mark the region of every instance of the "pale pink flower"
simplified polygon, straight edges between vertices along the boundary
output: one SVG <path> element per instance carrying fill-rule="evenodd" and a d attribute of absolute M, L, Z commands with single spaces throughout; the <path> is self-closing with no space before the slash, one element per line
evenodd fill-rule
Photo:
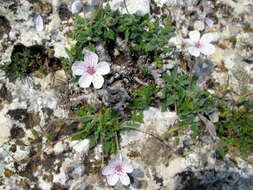
<path fill-rule="evenodd" d="M 204 34 L 200 39 L 200 32 L 195 30 L 196 31 L 193 31 L 189 32 L 189 38 L 184 40 L 191 47 L 188 47 L 188 50 L 190 54 L 197 57 L 202 53 L 205 55 L 210 55 L 214 53 L 215 51 L 215 46 L 210 43 L 213 39 L 213 35 L 210 33 Z"/>
<path fill-rule="evenodd" d="M 74 75 L 81 76 L 79 79 L 78 83 L 80 87 L 85 88 L 89 87 L 91 84 L 92 82 L 93 84 L 93 86 L 97 89 L 101 88 L 103 86 L 104 80 L 103 75 L 105 75 L 109 73 L 110 71 L 110 67 L 108 63 L 106 62 L 102 62 L 98 63 L 98 57 L 96 53 L 90 52 L 88 52 L 85 54 L 84 61 L 76 61 L 72 66 L 72 71 Z"/>
<path fill-rule="evenodd" d="M 106 176 L 108 184 L 111 186 L 113 186 L 120 180 L 123 185 L 129 185 L 130 183 L 130 179 L 127 173 L 132 173 L 133 169 L 134 168 L 130 165 L 124 162 L 120 159 L 118 158 L 116 158 L 110 161 L 108 166 L 104 167 L 102 171 L 102 174 Z"/>

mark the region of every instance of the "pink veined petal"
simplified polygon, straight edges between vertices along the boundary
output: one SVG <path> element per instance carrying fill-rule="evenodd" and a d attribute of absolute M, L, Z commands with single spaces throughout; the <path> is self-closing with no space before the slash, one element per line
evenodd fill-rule
<path fill-rule="evenodd" d="M 201 37 L 200 42 L 202 44 L 206 44 L 211 42 L 212 40 L 213 42 L 213 34 L 209 33 L 208 33 L 206 34 L 205 34 Z"/>
<path fill-rule="evenodd" d="M 196 47 L 192 46 L 194 47 L 189 47 L 188 50 L 190 54 L 196 57 L 198 57 L 200 54 L 200 49 Z"/>
<path fill-rule="evenodd" d="M 196 44 L 189 38 L 185 39 L 184 38 L 184 42 L 189 45 L 194 46 Z"/>
<path fill-rule="evenodd" d="M 96 53 L 89 51 L 87 51 L 84 57 L 84 60 L 85 64 L 92 66 L 93 66 L 97 65 L 98 61 L 98 57 Z"/>
<path fill-rule="evenodd" d="M 125 173 L 124 173 L 119 176 L 120 180 L 123 185 L 129 185 L 130 184 L 130 180 L 129 176 Z"/>
<path fill-rule="evenodd" d="M 44 27 L 43 20 L 41 16 L 39 15 L 38 15 L 35 20 L 36 31 L 38 32 L 43 31 Z"/>
<path fill-rule="evenodd" d="M 118 182 L 119 178 L 120 177 L 116 174 L 114 174 L 106 176 L 108 184 L 111 186 L 113 186 Z"/>
<path fill-rule="evenodd" d="M 133 169 L 133 168 L 130 164 L 126 163 L 122 163 L 122 165 L 124 172 L 128 173 L 132 173 Z"/>
<path fill-rule="evenodd" d="M 202 53 L 205 55 L 210 55 L 214 53 L 215 51 L 215 46 L 211 44 L 205 44 L 201 46 L 200 51 Z"/>
<path fill-rule="evenodd" d="M 100 75 L 104 75 L 109 73 L 110 71 L 110 67 L 108 63 L 106 62 L 100 62 L 96 67 L 96 73 Z"/>
<path fill-rule="evenodd" d="M 73 74 L 79 76 L 79 75 L 83 75 L 85 73 L 85 69 L 86 67 L 84 62 L 82 61 L 76 61 L 72 66 L 72 70 Z"/>
<path fill-rule="evenodd" d="M 92 82 L 94 86 L 94 88 L 99 89 L 103 86 L 104 81 L 104 77 L 103 79 L 102 75 L 95 74 L 94 76 L 93 74 L 93 78 Z"/>
<path fill-rule="evenodd" d="M 92 81 L 93 78 L 94 77 L 88 74 L 84 74 L 86 75 L 82 75 L 79 80 L 78 83 L 80 87 L 84 88 L 88 88 L 90 85 Z"/>
<path fill-rule="evenodd" d="M 200 32 L 196 30 L 192 31 L 190 31 L 189 34 L 190 39 L 194 42 L 195 42 L 195 43 L 199 41 L 200 37 Z"/>
<path fill-rule="evenodd" d="M 114 168 L 109 165 L 109 166 L 104 167 L 102 171 L 102 175 L 111 175 L 115 173 Z"/>

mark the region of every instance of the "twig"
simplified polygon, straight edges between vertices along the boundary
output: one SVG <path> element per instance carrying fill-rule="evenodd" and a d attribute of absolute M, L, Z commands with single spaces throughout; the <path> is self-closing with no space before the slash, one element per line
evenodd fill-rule
<path fill-rule="evenodd" d="M 142 85 L 147 86 L 148 86 L 148 84 L 142 81 L 137 77 L 135 75 L 134 80 L 138 83 Z"/>
<path fill-rule="evenodd" d="M 124 4 L 125 7 L 128 14 L 130 14 L 130 12 L 129 12 L 126 4 L 126 0 L 123 0 Z"/>
<path fill-rule="evenodd" d="M 104 2 L 104 0 L 100 0 L 99 5 L 99 7 L 97 8 L 101 9 Z"/>
<path fill-rule="evenodd" d="M 168 143 L 162 138 L 158 135 L 151 132 L 146 131 L 137 127 L 129 126 L 124 126 L 124 128 L 127 128 L 136 130 L 144 133 L 154 137 L 160 141 L 167 146 L 170 147 Z"/>
<path fill-rule="evenodd" d="M 115 133 L 115 137 L 117 150 L 119 151 L 119 156 L 122 161 L 122 153 L 121 153 L 119 144 L 118 135 L 116 131 Z"/>

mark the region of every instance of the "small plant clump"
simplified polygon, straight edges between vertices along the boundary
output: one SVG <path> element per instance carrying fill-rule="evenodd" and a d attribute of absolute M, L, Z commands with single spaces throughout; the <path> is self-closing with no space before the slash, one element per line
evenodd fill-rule
<path fill-rule="evenodd" d="M 197 84 L 195 79 L 177 71 L 177 68 L 173 68 L 170 75 L 164 75 L 165 86 L 163 89 L 162 111 L 166 111 L 168 108 L 176 111 L 179 115 L 181 119 L 180 127 L 181 126 L 187 127 L 190 126 L 192 130 L 192 136 L 195 137 L 199 134 L 199 129 L 201 124 L 197 117 L 199 113 L 200 114 L 207 116 L 215 110 L 215 100 L 207 90 L 201 90 Z"/>
<path fill-rule="evenodd" d="M 253 103 L 248 101 L 241 102 L 239 107 L 232 107 L 223 101 L 220 101 L 219 105 L 219 109 L 220 113 L 219 122 L 216 123 L 216 127 L 218 135 L 221 138 L 223 145 L 219 151 L 220 155 L 223 156 L 230 150 L 237 149 L 245 158 L 253 147 Z"/>
<path fill-rule="evenodd" d="M 55 71 L 61 68 L 62 67 L 60 59 L 56 58 L 51 54 L 55 54 L 54 53 L 49 51 L 47 53 L 46 50 L 41 46 L 36 45 L 28 47 L 27 47 L 21 44 L 17 44 L 16 46 L 15 44 L 11 57 L 11 63 L 6 63 L 1 66 L 0 69 L 4 71 L 6 77 L 11 79 L 24 78 L 28 76 L 32 73 L 36 71 L 38 71 L 44 73 L 48 71 Z"/>
<path fill-rule="evenodd" d="M 91 148 L 95 147 L 98 143 L 102 143 L 104 152 L 109 153 L 116 153 L 117 149 L 117 133 L 124 129 L 123 128 L 121 122 L 121 118 L 118 112 L 112 109 L 101 108 L 97 111 L 95 108 L 90 105 L 86 105 L 88 106 L 81 108 L 76 111 L 77 113 L 81 118 L 80 120 L 83 126 L 79 129 L 80 133 L 74 136 L 72 140 L 79 140 L 87 138 L 90 138 L 90 148 Z"/>
<path fill-rule="evenodd" d="M 76 40 L 76 44 L 69 50 L 67 50 L 69 57 L 69 62 L 72 63 L 77 60 L 81 60 L 82 56 L 82 51 L 84 47 L 94 51 L 97 44 L 100 43 L 106 47 L 110 49 L 115 45 L 117 36 L 118 37 L 122 38 L 125 44 L 130 50 L 130 55 L 137 58 L 141 55 L 146 55 L 154 59 L 160 55 L 161 53 L 165 53 L 171 51 L 171 48 L 167 47 L 166 45 L 171 36 L 173 29 L 172 25 L 162 26 L 158 19 L 154 22 L 150 19 L 149 15 L 142 16 L 134 14 L 120 14 L 118 10 L 116 11 L 111 10 L 109 6 L 107 6 L 103 9 L 100 9 L 94 14 L 92 19 L 87 20 L 77 15 L 74 18 L 76 25 L 75 30 L 68 35 L 73 39 Z"/>
<path fill-rule="evenodd" d="M 128 107 L 132 112 L 131 117 L 130 115 L 130 120 L 136 122 L 143 122 L 143 110 L 148 107 L 152 105 L 155 101 L 155 95 L 158 91 L 159 89 L 154 86 L 155 85 L 149 84 L 148 86 L 141 88 L 133 92 L 132 97 L 133 95 L 133 99 L 132 102 Z"/>

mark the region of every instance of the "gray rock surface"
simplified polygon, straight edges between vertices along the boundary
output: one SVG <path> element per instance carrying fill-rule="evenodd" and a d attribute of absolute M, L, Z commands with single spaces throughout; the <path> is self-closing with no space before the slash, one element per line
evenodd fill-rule
<path fill-rule="evenodd" d="M 70 116 L 70 108 L 76 107 L 80 103 L 90 103 L 96 106 L 102 104 L 115 108 L 124 114 L 124 105 L 128 103 L 130 98 L 128 88 L 137 81 L 132 78 L 132 70 L 125 66 L 111 65 L 111 71 L 112 75 L 108 77 L 104 88 L 95 92 L 90 89 L 85 90 L 79 89 L 74 83 L 68 84 L 68 74 L 61 70 L 57 71 L 54 75 L 38 76 L 34 74 L 25 80 L 19 80 L 11 81 L 5 78 L 0 70 L 0 76 L 0 189 L 12 190 L 21 189 L 33 189 L 50 190 L 60 189 L 81 190 L 85 189 L 102 190 L 112 189 L 101 174 L 102 160 L 102 147 L 98 146 L 93 150 L 89 151 L 89 139 L 78 142 L 67 139 L 58 139 L 70 134 L 77 128 L 78 123 L 65 123 L 60 120 Z M 176 49 L 172 54 L 167 56 L 165 65 L 163 69 L 169 73 L 171 66 L 176 63 L 181 64 L 190 61 L 194 75 L 198 77 L 200 85 L 211 78 L 222 85 L 227 84 L 237 92 L 246 86 L 251 92 L 253 88 L 253 57 L 252 53 L 253 35 L 252 31 L 253 25 L 253 5 L 252 0 L 225 1 L 171 0 L 125 0 L 111 0 L 107 2 L 115 9 L 119 9 L 123 13 L 127 12 L 141 14 L 149 13 L 158 17 L 172 17 L 175 23 L 175 34 L 168 43 L 175 45 Z M 252 163 L 246 161 L 241 157 L 228 154 L 224 159 L 218 157 L 216 151 L 216 142 L 209 141 L 209 134 L 204 134 L 200 142 L 196 142 L 191 139 L 189 130 L 178 138 L 172 137 L 166 140 L 167 144 L 154 137 L 168 131 L 178 118 L 174 111 L 160 112 L 158 108 L 151 107 L 144 111 L 144 123 L 140 126 L 140 131 L 134 130 L 125 131 L 120 137 L 121 154 L 125 160 L 133 165 L 135 171 L 130 175 L 131 181 L 130 187 L 123 187 L 119 184 L 113 189 L 174 190 L 222 189 L 227 190 L 251 190 L 253 186 L 252 182 L 253 168 Z M 29 0 L 3 0 L 0 7 L 0 65 L 10 61 L 12 52 L 16 44 L 22 44 L 27 47 L 38 45 L 54 50 L 54 56 L 58 58 L 68 57 L 64 49 L 76 43 L 67 38 L 66 33 L 74 28 L 70 10 L 72 1 L 62 0 L 47 0 L 43 1 Z M 189 31 L 197 29 L 204 33 L 212 33 L 215 37 L 216 52 L 212 56 L 195 59 L 189 56 L 182 39 L 187 37 Z M 81 16 L 89 17 L 99 5 L 99 0 L 82 1 L 84 7 Z M 45 29 L 40 32 L 35 31 L 34 18 L 39 14 L 43 17 Z M 111 62 L 110 54 L 99 44 L 97 48 L 101 60 Z M 161 70 L 157 70 L 151 65 L 156 84 L 162 87 L 161 76 Z M 53 142 L 47 140 L 48 133 L 54 138 Z M 206 24 L 206 18 L 213 20 L 213 24 Z M 228 72 L 221 72 L 220 67 L 225 66 Z M 154 136 L 149 135 L 145 132 L 154 134 Z M 197 62 L 202 65 L 193 65 Z"/>

